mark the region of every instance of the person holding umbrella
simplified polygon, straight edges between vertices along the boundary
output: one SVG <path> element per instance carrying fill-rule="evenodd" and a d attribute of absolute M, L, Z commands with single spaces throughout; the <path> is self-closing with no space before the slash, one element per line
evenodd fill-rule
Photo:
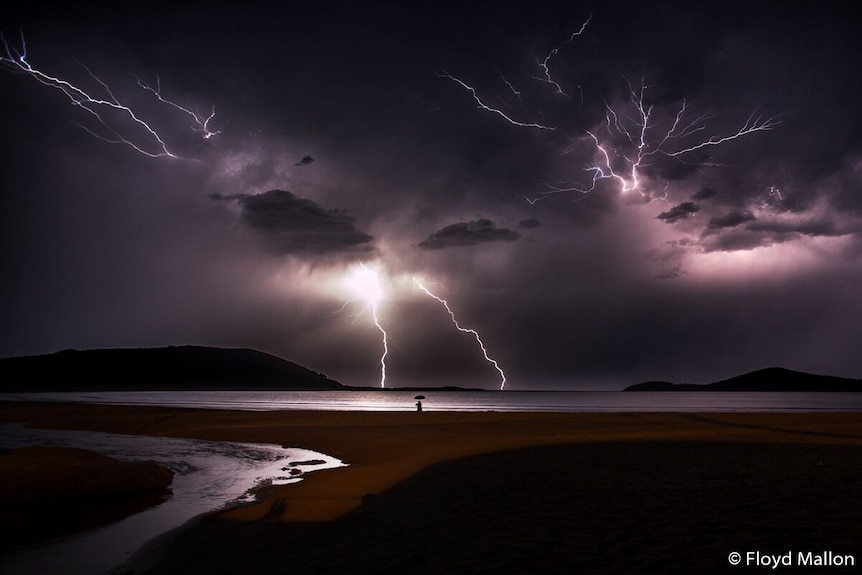
<path fill-rule="evenodd" d="M 417 412 L 422 412 L 422 405 L 421 400 L 426 398 L 422 395 L 417 395 L 414 399 L 418 400 L 417 401 L 416 406 Z"/>

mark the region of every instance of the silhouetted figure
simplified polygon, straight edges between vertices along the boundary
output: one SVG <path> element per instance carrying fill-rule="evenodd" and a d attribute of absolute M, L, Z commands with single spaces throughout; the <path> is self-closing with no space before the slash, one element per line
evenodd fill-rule
<path fill-rule="evenodd" d="M 422 405 L 421 401 L 417 401 L 416 406 L 417 412 L 422 412 Z"/>

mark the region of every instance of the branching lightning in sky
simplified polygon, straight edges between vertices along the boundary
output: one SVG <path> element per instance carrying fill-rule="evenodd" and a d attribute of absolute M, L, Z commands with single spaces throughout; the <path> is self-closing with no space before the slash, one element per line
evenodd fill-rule
<path fill-rule="evenodd" d="M 648 86 L 643 80 L 636 89 L 627 79 L 628 93 L 627 102 L 618 108 L 605 103 L 605 120 L 599 128 L 585 131 L 563 154 L 571 153 L 585 141 L 592 149 L 595 160 L 584 169 L 589 175 L 585 181 L 546 183 L 546 189 L 532 198 L 524 196 L 531 205 L 550 195 L 565 192 L 578 192 L 584 195 L 593 191 L 601 180 L 609 180 L 622 192 L 637 191 L 645 196 L 651 195 L 645 188 L 644 170 L 661 157 L 672 158 L 687 163 L 687 157 L 697 151 L 719 146 L 756 133 L 770 130 L 782 122 L 777 116 L 765 117 L 754 112 L 734 131 L 724 134 L 707 134 L 708 122 L 715 117 L 709 113 L 690 117 L 687 101 L 683 100 L 671 120 L 662 121 L 654 105 L 648 99 Z M 577 31 L 547 54 L 543 59 L 536 59 L 541 74 L 531 77 L 553 87 L 555 93 L 571 99 L 551 73 L 550 62 L 562 48 L 583 34 L 591 20 L 591 15 Z M 551 130 L 557 128 L 548 125 L 517 121 L 500 110 L 489 106 L 480 99 L 476 89 L 465 82 L 446 73 L 437 75 L 452 80 L 470 92 L 480 108 L 496 114 L 515 126 Z M 508 88 L 520 98 L 512 83 L 500 73 Z M 719 164 L 697 161 L 693 165 L 714 166 Z"/>
<path fill-rule="evenodd" d="M 702 114 L 690 119 L 686 115 L 688 110 L 687 103 L 684 99 L 669 125 L 662 126 L 661 122 L 653 121 L 654 105 L 647 103 L 646 96 L 648 86 L 642 82 L 637 90 L 629 84 L 628 110 L 617 110 L 606 104 L 604 132 L 600 137 L 598 131 L 587 131 L 587 135 L 579 141 L 589 141 L 594 148 L 598 161 L 585 169 L 592 174 L 587 185 L 551 186 L 543 195 L 569 191 L 588 193 L 594 190 L 599 180 L 613 180 L 621 192 L 639 191 L 642 195 L 647 195 L 642 185 L 642 171 L 658 157 L 676 158 L 682 160 L 686 155 L 705 148 L 716 146 L 757 132 L 770 130 L 781 122 L 777 117 L 766 118 L 752 113 L 736 131 L 725 135 L 715 135 L 701 138 L 713 116 Z M 698 161 L 697 165 L 717 165 Z M 574 149 L 574 144 L 564 154 Z"/>
<path fill-rule="evenodd" d="M 503 82 L 506 84 L 509 89 L 515 96 L 522 105 L 523 103 L 522 97 L 521 95 L 521 91 L 517 90 L 513 84 L 506 78 L 500 70 L 498 70 L 498 73 Z"/>
<path fill-rule="evenodd" d="M 163 138 L 152 125 L 143 119 L 130 107 L 120 102 L 108 85 L 103 81 L 84 64 L 77 62 L 102 92 L 101 96 L 92 94 L 81 87 L 59 77 L 50 75 L 39 69 L 33 67 L 27 59 L 27 46 L 22 32 L 20 47 L 11 46 L 1 33 L 0 37 L 5 49 L 5 55 L 0 55 L 0 65 L 15 72 L 27 74 L 43 85 L 59 90 L 70 100 L 71 104 L 90 114 L 100 124 L 99 133 L 83 125 L 79 125 L 84 131 L 105 142 L 125 145 L 142 154 L 153 158 L 164 157 L 179 158 L 171 151 Z M 214 108 L 209 116 L 204 117 L 162 97 L 159 88 L 153 89 L 138 79 L 140 87 L 150 92 L 161 102 L 169 105 L 191 116 L 196 124 L 194 130 L 202 133 L 204 138 L 208 139 L 220 132 L 210 130 L 209 125 L 215 114 Z M 139 132 L 136 136 L 124 135 L 107 116 L 112 113 L 131 121 Z"/>
<path fill-rule="evenodd" d="M 212 107 L 209 115 L 205 116 L 196 111 L 192 111 L 172 101 L 166 99 L 162 97 L 161 92 L 160 80 L 157 76 L 156 83 L 156 89 L 143 82 L 140 78 L 136 78 L 140 87 L 145 90 L 150 92 L 160 101 L 188 115 L 194 123 L 191 130 L 201 133 L 203 138 L 207 140 L 221 133 L 221 130 L 212 131 L 209 127 L 209 123 L 215 116 L 215 106 Z"/>
<path fill-rule="evenodd" d="M 457 330 L 462 332 L 472 334 L 475 338 L 483 354 L 485 360 L 491 364 L 499 372 L 501 379 L 500 390 L 505 389 L 506 379 L 505 374 L 496 361 L 490 357 L 479 335 L 475 330 L 462 327 L 458 322 L 454 313 L 451 309 L 447 301 L 431 292 L 424 284 L 421 279 L 414 278 L 417 287 L 444 306 Z"/>
<path fill-rule="evenodd" d="M 583 34 L 592 18 L 592 14 L 584 23 L 579 30 L 571 34 L 569 39 L 557 46 L 546 55 L 544 59 L 536 59 L 537 64 L 543 72 L 543 76 L 533 76 L 533 79 L 544 82 L 553 86 L 557 94 L 562 95 L 570 99 L 572 98 L 565 92 L 560 84 L 552 77 L 549 66 L 550 60 L 559 53 L 560 49 L 567 44 L 571 43 L 577 37 Z M 583 101 L 583 95 L 581 91 L 581 101 Z M 578 86 L 580 92 L 582 87 Z"/>
<path fill-rule="evenodd" d="M 445 72 L 438 72 L 437 75 L 442 78 L 446 78 L 458 84 L 471 93 L 479 108 L 492 113 L 496 114 L 515 126 L 548 130 L 555 130 L 555 127 L 549 126 L 542 124 L 531 122 L 522 122 L 514 119 L 498 108 L 491 107 L 482 100 L 475 89 L 461 80 L 449 74 Z M 520 93 L 516 91 L 512 85 L 504 77 L 504 80 L 512 91 L 520 97 Z"/>
<path fill-rule="evenodd" d="M 379 304 L 384 294 L 381 285 L 378 271 L 368 267 L 361 261 L 353 270 L 349 279 L 350 285 L 364 302 L 374 324 L 382 336 L 382 346 L 383 350 L 380 359 L 381 373 L 380 388 L 386 387 L 386 360 L 388 353 L 388 334 L 381 323 L 379 315 Z"/>

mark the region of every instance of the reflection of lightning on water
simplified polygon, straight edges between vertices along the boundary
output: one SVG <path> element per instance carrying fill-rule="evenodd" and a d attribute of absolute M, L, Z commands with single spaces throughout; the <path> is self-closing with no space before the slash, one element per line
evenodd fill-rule
<path fill-rule="evenodd" d="M 663 123 L 657 117 L 655 106 L 647 101 L 648 86 L 642 80 L 639 88 L 635 88 L 626 80 L 628 87 L 628 99 L 625 105 L 615 108 L 605 103 L 605 120 L 599 129 L 589 130 L 563 153 L 570 153 L 582 142 L 588 142 L 598 160 L 584 169 L 589 173 L 586 184 L 578 182 L 546 183 L 546 189 L 533 198 L 523 196 L 532 204 L 550 195 L 565 192 L 575 192 L 586 194 L 594 190 L 600 180 L 611 180 L 621 192 L 637 191 L 646 197 L 642 171 L 660 157 L 671 158 L 683 162 L 696 151 L 718 146 L 758 132 L 770 130 L 781 122 L 777 117 L 765 117 L 753 112 L 735 131 L 722 135 L 707 135 L 708 121 L 713 118 L 709 113 L 688 118 L 688 103 L 684 99 L 672 119 Z M 552 75 L 549 62 L 561 49 L 583 33 L 592 18 L 591 15 L 576 32 L 541 59 L 536 60 L 541 74 L 531 77 L 551 86 L 556 94 L 568 97 L 561 84 Z M 475 88 L 464 81 L 443 72 L 438 76 L 452 80 L 470 92 L 480 108 L 498 115 L 511 124 L 520 127 L 554 130 L 553 126 L 516 120 L 499 109 L 491 107 L 481 100 Z M 509 89 L 520 98 L 520 92 L 516 92 L 511 82 L 500 74 Z M 711 163 L 696 162 L 700 166 L 715 166 Z"/>
<path fill-rule="evenodd" d="M 386 360 L 388 353 L 388 335 L 380 321 L 378 310 L 379 303 L 383 296 L 383 292 L 377 271 L 370 269 L 360 262 L 353 272 L 350 278 L 350 283 L 353 288 L 363 300 L 375 326 L 381 332 L 383 350 L 380 358 L 381 374 L 380 388 L 386 387 Z"/>
<path fill-rule="evenodd" d="M 166 157 L 177 158 L 157 131 L 130 107 L 121 103 L 107 84 L 103 81 L 84 64 L 78 63 L 102 92 L 103 96 L 96 96 L 64 79 L 50 75 L 32 66 L 27 59 L 27 48 L 22 32 L 20 48 L 12 47 L 1 33 L 0 37 L 5 49 L 5 55 L 0 55 L 0 65 L 13 71 L 26 74 L 42 84 L 60 91 L 70 100 L 71 104 L 90 114 L 100 125 L 101 134 L 81 125 L 82 130 L 105 142 L 125 145 L 144 155 L 151 157 Z M 206 140 L 220 133 L 210 129 L 209 124 L 215 115 L 214 108 L 207 118 L 162 97 L 157 84 L 156 90 L 138 79 L 139 86 L 153 94 L 159 101 L 185 113 L 191 117 L 196 125 L 193 130 L 202 133 Z M 125 136 L 106 119 L 104 114 L 114 111 L 132 121 L 141 131 L 137 136 Z"/>
<path fill-rule="evenodd" d="M 414 278 L 416 285 L 429 296 L 442 304 L 450 316 L 452 322 L 459 331 L 472 334 L 475 338 L 481 350 L 486 361 L 490 363 L 499 372 L 501 379 L 500 390 L 504 389 L 506 382 L 506 378 L 505 374 L 496 361 L 490 357 L 478 333 L 472 329 L 463 328 L 458 322 L 454 313 L 448 305 L 447 301 L 431 292 L 420 279 Z"/>

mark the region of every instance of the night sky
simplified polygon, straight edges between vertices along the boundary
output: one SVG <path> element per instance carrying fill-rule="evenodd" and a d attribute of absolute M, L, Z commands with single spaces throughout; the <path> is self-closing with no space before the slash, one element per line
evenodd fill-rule
<path fill-rule="evenodd" d="M 444 307 L 420 289 L 415 279 L 448 302 L 461 327 L 476 330 L 507 378 L 506 389 L 615 389 L 650 379 L 703 383 L 770 366 L 862 378 L 862 40 L 852 4 L 759 2 L 532 2 L 336 2 L 138 5 L 127 9 L 40 5 L 2 7 L 0 27 L 10 50 L 0 71 L 0 124 L 3 130 L 0 357 L 39 354 L 70 348 L 141 347 L 189 344 L 259 349 L 304 365 L 349 385 L 380 385 L 381 334 L 355 284 L 360 262 L 379 277 L 378 318 L 388 335 L 387 386 L 458 384 L 496 389 L 501 379 L 470 334 L 457 331 Z M 165 148 L 124 112 L 103 107 L 102 120 L 9 62 L 21 51 L 22 32 L 30 66 L 129 108 L 159 135 Z M 205 117 L 215 108 L 206 140 L 190 115 L 140 87 L 137 77 L 167 100 Z M 630 164 L 641 154 L 635 188 Z M 713 146 L 746 128 L 760 128 Z"/>

